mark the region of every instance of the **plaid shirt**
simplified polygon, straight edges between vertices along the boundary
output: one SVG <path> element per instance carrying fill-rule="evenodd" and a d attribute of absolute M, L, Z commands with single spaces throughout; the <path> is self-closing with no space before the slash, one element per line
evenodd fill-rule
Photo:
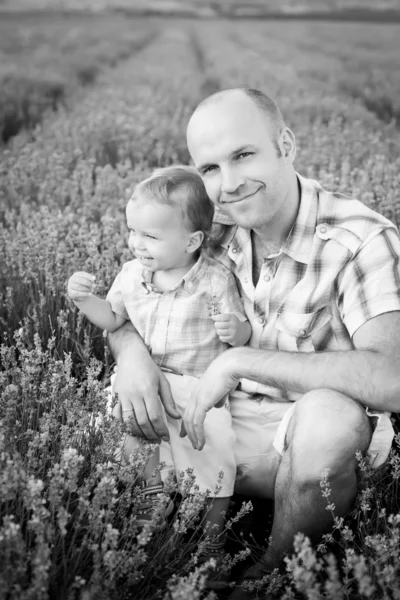
<path fill-rule="evenodd" d="M 200 377 L 215 358 L 230 346 L 220 341 L 210 315 L 218 313 L 233 313 L 243 322 L 246 318 L 234 276 L 222 264 L 202 253 L 201 257 L 173 289 L 160 293 L 152 283 L 152 272 L 144 268 L 138 259 L 125 263 L 113 283 L 107 297 L 114 312 L 131 321 L 159 366 L 166 370 L 181 374 Z"/>
<path fill-rule="evenodd" d="M 236 226 L 218 211 L 214 222 L 228 226 L 220 246 L 215 252 L 215 257 L 231 269 L 239 282 L 246 313 L 254 331 L 248 345 L 259 349 L 309 352 L 353 349 L 352 334 L 368 320 L 383 313 L 400 310 L 400 241 L 395 225 L 358 201 L 345 196 L 324 191 L 317 182 L 297 176 L 302 190 L 299 211 L 286 243 L 278 254 L 265 257 L 257 286 L 252 285 L 252 247 L 250 231 Z M 242 380 L 242 389 L 249 393 L 260 393 L 287 400 L 296 400 L 300 394 L 265 386 L 249 380 Z"/>

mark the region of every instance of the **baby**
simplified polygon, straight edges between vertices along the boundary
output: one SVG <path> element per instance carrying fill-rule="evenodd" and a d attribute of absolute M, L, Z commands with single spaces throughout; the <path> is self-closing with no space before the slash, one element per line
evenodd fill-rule
<path fill-rule="evenodd" d="M 228 269 L 210 257 L 204 249 L 212 224 L 214 209 L 200 177 L 194 168 L 186 166 L 173 166 L 157 170 L 148 178 L 137 185 L 126 209 L 127 224 L 130 231 L 129 246 L 136 258 L 124 264 L 104 301 L 93 294 L 95 276 L 84 272 L 76 272 L 68 281 L 68 295 L 92 323 L 109 332 L 115 331 L 127 320 L 131 321 L 169 382 L 178 411 L 182 414 L 199 379 L 213 360 L 229 346 L 245 345 L 251 336 L 251 327 L 245 315 L 234 277 Z M 170 442 L 161 442 L 159 449 L 150 460 L 144 473 L 145 499 L 140 518 L 142 524 L 149 520 L 162 490 L 161 474 L 155 469 L 161 460 L 173 465 L 177 474 L 192 467 L 200 491 L 208 493 L 208 508 L 206 520 L 219 534 L 224 528 L 224 518 L 233 490 L 236 472 L 233 448 L 235 437 L 231 424 L 228 402 L 223 407 L 212 409 L 207 415 L 205 426 L 207 444 L 201 452 L 194 450 L 188 438 L 180 438 L 180 421 L 166 416 L 170 435 Z M 141 439 L 126 435 L 124 447 L 125 455 L 142 444 Z M 224 540 L 209 544 L 208 556 L 219 558 L 223 552 Z M 222 469 L 224 475 L 221 488 L 214 493 L 219 474 Z M 223 587 L 215 576 L 209 587 Z"/>

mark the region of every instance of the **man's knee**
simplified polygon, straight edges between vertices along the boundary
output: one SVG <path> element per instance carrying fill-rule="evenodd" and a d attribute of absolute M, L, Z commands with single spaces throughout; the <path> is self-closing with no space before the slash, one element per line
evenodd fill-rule
<path fill-rule="evenodd" d="M 352 399 L 332 390 L 321 389 L 307 393 L 297 402 L 288 429 L 286 439 L 286 447 L 291 456 L 292 467 L 299 475 L 303 474 L 306 480 L 320 480 L 323 472 L 328 468 L 332 477 L 354 472 L 357 466 L 356 451 L 366 452 L 373 432 L 364 408 L 357 402 Z"/>

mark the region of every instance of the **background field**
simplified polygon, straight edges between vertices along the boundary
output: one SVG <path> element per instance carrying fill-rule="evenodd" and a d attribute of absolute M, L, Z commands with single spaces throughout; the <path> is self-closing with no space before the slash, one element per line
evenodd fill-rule
<path fill-rule="evenodd" d="M 155 13 L 166 15 L 184 14 L 194 16 L 206 17 L 227 16 L 231 17 L 280 15 L 284 16 L 303 15 L 310 16 L 323 15 L 343 19 L 382 20 L 387 21 L 394 18 L 398 21 L 400 17 L 400 5 L 399 0 L 381 0 L 377 3 L 373 0 L 0 0 L 0 10 L 6 11 L 69 10 L 97 12 L 107 10 L 123 10 L 134 14 Z"/>
<path fill-rule="evenodd" d="M 193 548 L 179 531 L 164 540 L 166 549 L 162 561 L 150 539 L 139 547 L 129 540 L 124 491 L 117 485 L 122 476 L 109 463 L 109 451 L 118 432 L 107 422 L 101 440 L 94 430 L 85 442 L 75 434 L 87 428 L 91 409 L 104 404 L 102 389 L 112 366 L 101 333 L 83 321 L 66 298 L 66 280 L 75 269 L 89 270 L 97 275 L 99 295 L 107 290 L 121 263 L 128 257 L 123 207 L 135 183 L 157 166 L 189 161 L 184 135 L 187 119 L 195 105 L 209 93 L 234 85 L 260 88 L 276 98 L 298 141 L 297 171 L 320 181 L 325 188 L 349 193 L 400 224 L 400 68 L 400 26 L 394 25 L 292 21 L 146 19 L 117 13 L 104 15 L 3 15 L 0 24 L 0 329 L 1 354 L 0 449 L 0 524 L 0 562 L 8 565 L 0 577 L 0 598 L 78 597 L 82 589 L 88 597 L 121 598 L 122 589 L 130 591 L 123 597 L 162 598 L 174 573 L 184 577 L 193 564 L 188 558 Z M 338 574 L 340 593 L 318 579 L 320 589 L 333 598 L 391 598 L 399 579 L 399 521 L 386 519 L 386 514 L 398 511 L 399 460 L 395 444 L 392 459 L 379 481 L 361 493 L 358 509 L 349 522 L 355 533 L 334 550 L 341 561 L 348 543 L 366 569 L 349 566 L 347 582 Z M 317 576 L 310 565 L 311 583 L 298 579 L 297 591 L 305 596 Z M 366 537 L 387 534 L 381 545 L 365 545 Z M 377 569 L 385 563 L 392 566 L 384 584 Z M 80 499 L 91 496 L 92 513 L 85 513 Z M 70 453 L 69 447 L 77 448 L 78 458 Z M 199 583 L 187 583 L 192 591 Z M 30 585 L 37 595 L 26 593 Z M 126 563 L 134 554 L 136 563 Z"/>

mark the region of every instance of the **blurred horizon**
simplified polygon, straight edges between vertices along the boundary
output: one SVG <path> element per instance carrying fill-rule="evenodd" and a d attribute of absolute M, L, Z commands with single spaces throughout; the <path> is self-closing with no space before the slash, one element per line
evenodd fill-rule
<path fill-rule="evenodd" d="M 114 10 L 124 10 L 139 14 L 186 15 L 196 17 L 216 17 L 220 16 L 237 17 L 261 17 L 276 16 L 297 18 L 318 15 L 332 17 L 352 17 L 361 18 L 370 16 L 385 20 L 384 15 L 391 15 L 400 11 L 400 0 L 381 0 L 378 4 L 373 0 L 226 0 L 0 0 L 0 11 L 6 12 L 65 11 L 81 11 L 98 12 Z"/>

